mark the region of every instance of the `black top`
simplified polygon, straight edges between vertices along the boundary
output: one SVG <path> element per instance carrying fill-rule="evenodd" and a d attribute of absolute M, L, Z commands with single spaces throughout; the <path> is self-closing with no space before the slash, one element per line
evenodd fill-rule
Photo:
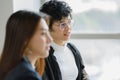
<path fill-rule="evenodd" d="M 35 68 L 34 70 L 28 59 L 26 58 L 28 57 L 24 57 L 17 66 L 8 73 L 4 80 L 41 80 L 40 76 L 39 75 L 35 70 Z"/>
<path fill-rule="evenodd" d="M 55 56 L 52 54 L 54 54 L 54 50 L 51 46 L 50 52 L 49 50 L 50 54 L 49 52 L 49 56 L 50 57 L 46 58 L 46 63 L 45 72 L 42 78 L 42 80 L 62 80 L 61 72 L 57 61 Z M 85 72 L 84 67 L 80 53 L 78 50 L 73 44 L 69 43 L 68 42 L 67 46 L 72 52 L 74 56 L 75 60 L 78 70 L 78 75 L 76 80 L 88 80 L 87 77 L 86 73 Z"/>

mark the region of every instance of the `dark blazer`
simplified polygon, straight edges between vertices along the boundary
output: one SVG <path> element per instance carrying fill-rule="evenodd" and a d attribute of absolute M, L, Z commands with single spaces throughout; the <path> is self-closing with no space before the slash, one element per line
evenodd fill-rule
<path fill-rule="evenodd" d="M 6 76 L 4 80 L 41 80 L 40 76 L 39 75 L 35 70 L 34 68 L 33 70 L 33 68 L 29 61 L 25 56 L 16 67 L 9 72 Z"/>
<path fill-rule="evenodd" d="M 62 80 L 61 72 L 57 61 L 55 56 L 52 54 L 54 54 L 54 50 L 51 46 L 50 52 L 48 53 L 50 53 L 48 57 L 47 57 L 45 61 L 46 61 L 46 64 L 45 71 L 42 77 L 42 80 Z M 84 68 L 84 65 L 79 51 L 78 50 L 73 44 L 69 43 L 68 42 L 67 46 L 72 52 L 74 56 L 75 60 L 78 70 L 78 72 L 79 72 L 76 80 L 88 80 L 88 76 Z"/>

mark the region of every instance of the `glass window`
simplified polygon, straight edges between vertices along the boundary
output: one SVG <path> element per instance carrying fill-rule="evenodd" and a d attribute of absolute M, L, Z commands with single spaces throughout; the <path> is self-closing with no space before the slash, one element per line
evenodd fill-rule
<path fill-rule="evenodd" d="M 86 67 L 85 68 L 90 78 L 90 80 L 120 80 L 120 68 L 119 70 L 120 64 L 120 1 L 118 0 L 63 0 L 61 1 L 65 1 L 72 7 L 73 11 L 73 14 L 72 12 L 74 23 L 72 31 L 72 36 L 70 41 L 76 45 L 76 46 L 79 50 L 81 54 Z"/>
<path fill-rule="evenodd" d="M 74 43 L 79 50 L 82 56 L 84 64 L 85 64 L 85 68 L 90 78 L 90 80 L 120 80 L 120 68 L 119 70 L 120 66 L 120 40 L 114 39 L 71 39 L 71 42 Z"/>
<path fill-rule="evenodd" d="M 73 11 L 73 18 L 75 23 L 73 28 L 73 32 L 86 33 L 120 33 L 120 21 L 119 23 L 120 19 L 120 2 L 117 0 L 66 0 L 67 3 L 72 7 Z"/>

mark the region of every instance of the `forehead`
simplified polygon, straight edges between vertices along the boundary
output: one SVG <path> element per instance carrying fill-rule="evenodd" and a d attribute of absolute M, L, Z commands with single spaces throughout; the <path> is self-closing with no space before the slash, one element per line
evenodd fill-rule
<path fill-rule="evenodd" d="M 38 29 L 44 30 L 48 30 L 48 27 L 46 22 L 42 17 L 41 20 L 40 20 L 38 25 Z"/>
<path fill-rule="evenodd" d="M 71 18 L 70 16 L 66 17 L 62 17 L 62 19 L 60 20 L 54 21 L 58 23 L 64 22 L 72 19 Z"/>

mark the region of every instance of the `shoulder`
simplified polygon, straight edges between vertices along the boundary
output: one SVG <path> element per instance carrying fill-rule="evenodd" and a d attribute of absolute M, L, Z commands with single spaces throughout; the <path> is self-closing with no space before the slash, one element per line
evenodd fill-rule
<path fill-rule="evenodd" d="M 71 51 L 79 54 L 80 54 L 80 53 L 76 46 L 72 43 L 67 43 L 67 47 L 71 50 L 73 50 Z"/>
<path fill-rule="evenodd" d="M 24 75 L 21 75 L 15 78 L 17 79 L 14 80 L 40 80 L 42 79 L 38 76 L 34 74 L 36 73 L 32 72 L 28 72 L 30 73 L 24 73 Z"/>
<path fill-rule="evenodd" d="M 80 62 L 80 66 L 83 70 L 84 69 L 84 65 L 81 54 L 80 52 L 74 44 L 70 43 L 68 43 L 68 47 L 70 48 L 73 53 L 75 57 L 75 59 L 77 63 L 77 66 Z"/>
<path fill-rule="evenodd" d="M 77 48 L 73 43 L 69 42 L 68 44 L 67 42 L 67 46 L 72 48 L 77 49 Z"/>
<path fill-rule="evenodd" d="M 33 69 L 31 64 L 30 63 L 23 60 L 24 61 L 22 61 L 13 69 L 8 73 L 5 79 L 6 80 L 27 80 L 27 79 L 31 80 L 31 79 L 34 80 L 41 80 L 40 77 L 34 69 Z M 30 78 L 30 79 L 29 79 L 29 78 Z"/>

